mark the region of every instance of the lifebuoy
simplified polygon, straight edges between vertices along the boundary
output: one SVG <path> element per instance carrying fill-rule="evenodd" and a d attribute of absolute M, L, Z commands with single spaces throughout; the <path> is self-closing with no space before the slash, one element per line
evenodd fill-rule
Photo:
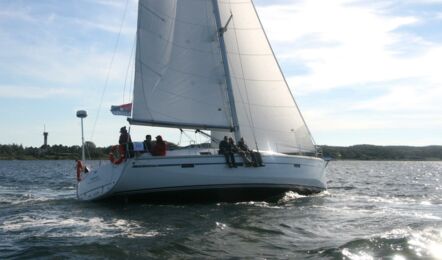
<path fill-rule="evenodd" d="M 76 162 L 76 166 L 77 180 L 79 183 L 81 180 L 81 172 L 83 172 L 84 168 L 83 162 L 81 160 L 77 160 Z"/>
<path fill-rule="evenodd" d="M 124 161 L 125 157 L 125 149 L 124 145 L 113 146 L 109 154 L 109 159 L 113 164 L 117 165 Z M 118 153 L 119 155 L 117 160 L 115 157 L 115 155 L 114 155 L 117 149 L 118 147 Z"/>

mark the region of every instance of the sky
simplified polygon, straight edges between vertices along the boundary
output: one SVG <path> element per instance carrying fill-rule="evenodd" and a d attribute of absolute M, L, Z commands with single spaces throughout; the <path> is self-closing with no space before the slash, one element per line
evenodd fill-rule
<path fill-rule="evenodd" d="M 273 49 L 300 109 L 317 144 L 346 146 L 358 144 L 393 145 L 442 145 L 442 0 L 270 0 L 254 0 L 257 10 Z M 109 110 L 111 105 L 130 102 L 133 82 L 133 53 L 136 28 L 137 0 L 0 0 L 0 109 L 3 113 L 0 128 L 0 144 L 21 144 L 25 146 L 42 146 L 44 127 L 49 133 L 48 144 L 76 145 L 81 143 L 80 120 L 74 115 L 78 109 L 87 110 L 89 116 L 85 120 L 85 138 L 102 147 L 117 143 L 120 127 L 128 124 L 125 117 L 112 116 Z M 147 127 L 131 126 L 133 140 L 142 140 L 145 134 L 162 134 L 167 141 L 178 142 L 181 138 L 178 130 Z M 198 141 L 202 138 L 189 132 L 190 136 Z M 183 137 L 181 144 L 190 141 Z"/>

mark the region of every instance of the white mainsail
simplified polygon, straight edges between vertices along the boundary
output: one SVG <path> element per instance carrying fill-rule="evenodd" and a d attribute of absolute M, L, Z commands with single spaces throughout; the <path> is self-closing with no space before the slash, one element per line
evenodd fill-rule
<path fill-rule="evenodd" d="M 233 127 L 232 110 L 229 105 L 225 75 L 230 74 L 233 100 L 238 120 L 239 133 L 252 148 L 285 153 L 313 152 L 315 148 L 311 135 L 293 98 L 268 41 L 251 0 L 140 0 L 139 9 L 136 66 L 133 108 L 131 123 L 188 128 L 213 129 L 220 131 L 227 131 Z M 229 73 L 224 70 L 217 25 L 215 20 L 213 3 L 217 4 L 222 26 L 228 24 L 225 31 L 222 35 L 224 39 Z"/>
<path fill-rule="evenodd" d="M 226 90 L 226 83 L 213 11 L 212 1 L 152 0 L 139 0 L 139 8 L 135 80 L 132 118 L 130 123 L 174 127 L 208 129 L 231 129 L 232 125 Z"/>

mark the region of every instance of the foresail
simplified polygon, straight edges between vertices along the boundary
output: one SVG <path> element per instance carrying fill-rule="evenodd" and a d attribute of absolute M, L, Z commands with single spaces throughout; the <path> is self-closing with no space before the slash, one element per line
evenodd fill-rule
<path fill-rule="evenodd" d="M 315 148 L 311 135 L 292 96 L 287 84 L 272 51 L 251 0 L 218 0 L 222 24 L 226 24 L 231 15 L 232 19 L 223 35 L 226 47 L 235 100 L 235 104 L 239 123 L 240 133 L 251 147 L 257 146 L 260 150 L 268 150 L 285 153 L 308 152 L 313 152 Z"/>
<path fill-rule="evenodd" d="M 131 123 L 161 126 L 208 129 L 232 129 L 231 115 L 226 92 L 226 83 L 215 21 L 213 13 L 213 5 L 211 0 L 194 0 L 190 1 L 176 0 L 139 0 L 139 9 L 135 77 L 133 107 Z"/>

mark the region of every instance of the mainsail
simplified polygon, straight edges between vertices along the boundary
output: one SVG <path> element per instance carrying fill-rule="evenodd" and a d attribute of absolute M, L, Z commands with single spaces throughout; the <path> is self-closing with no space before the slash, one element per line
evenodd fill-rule
<path fill-rule="evenodd" d="M 182 128 L 216 129 L 218 131 L 230 131 L 234 125 L 226 81 L 226 74 L 230 74 L 230 79 L 239 132 L 250 146 L 256 149 L 287 153 L 306 152 L 313 152 L 315 148 L 311 135 L 293 98 L 268 41 L 251 0 L 140 0 L 139 9 L 134 97 L 131 123 Z M 223 33 L 218 33 L 215 15 L 219 15 L 223 26 L 228 24 Z M 227 61 L 223 61 L 219 37 L 224 38 Z M 228 73 L 224 70 L 223 63 L 228 64 Z M 215 10 L 219 10 L 219 14 L 214 14 Z"/>
<path fill-rule="evenodd" d="M 212 129 L 232 129 L 231 114 L 227 99 L 225 77 L 213 10 L 212 1 L 152 0 L 139 0 L 135 80 L 132 118 L 130 123 L 187 128 Z"/>

